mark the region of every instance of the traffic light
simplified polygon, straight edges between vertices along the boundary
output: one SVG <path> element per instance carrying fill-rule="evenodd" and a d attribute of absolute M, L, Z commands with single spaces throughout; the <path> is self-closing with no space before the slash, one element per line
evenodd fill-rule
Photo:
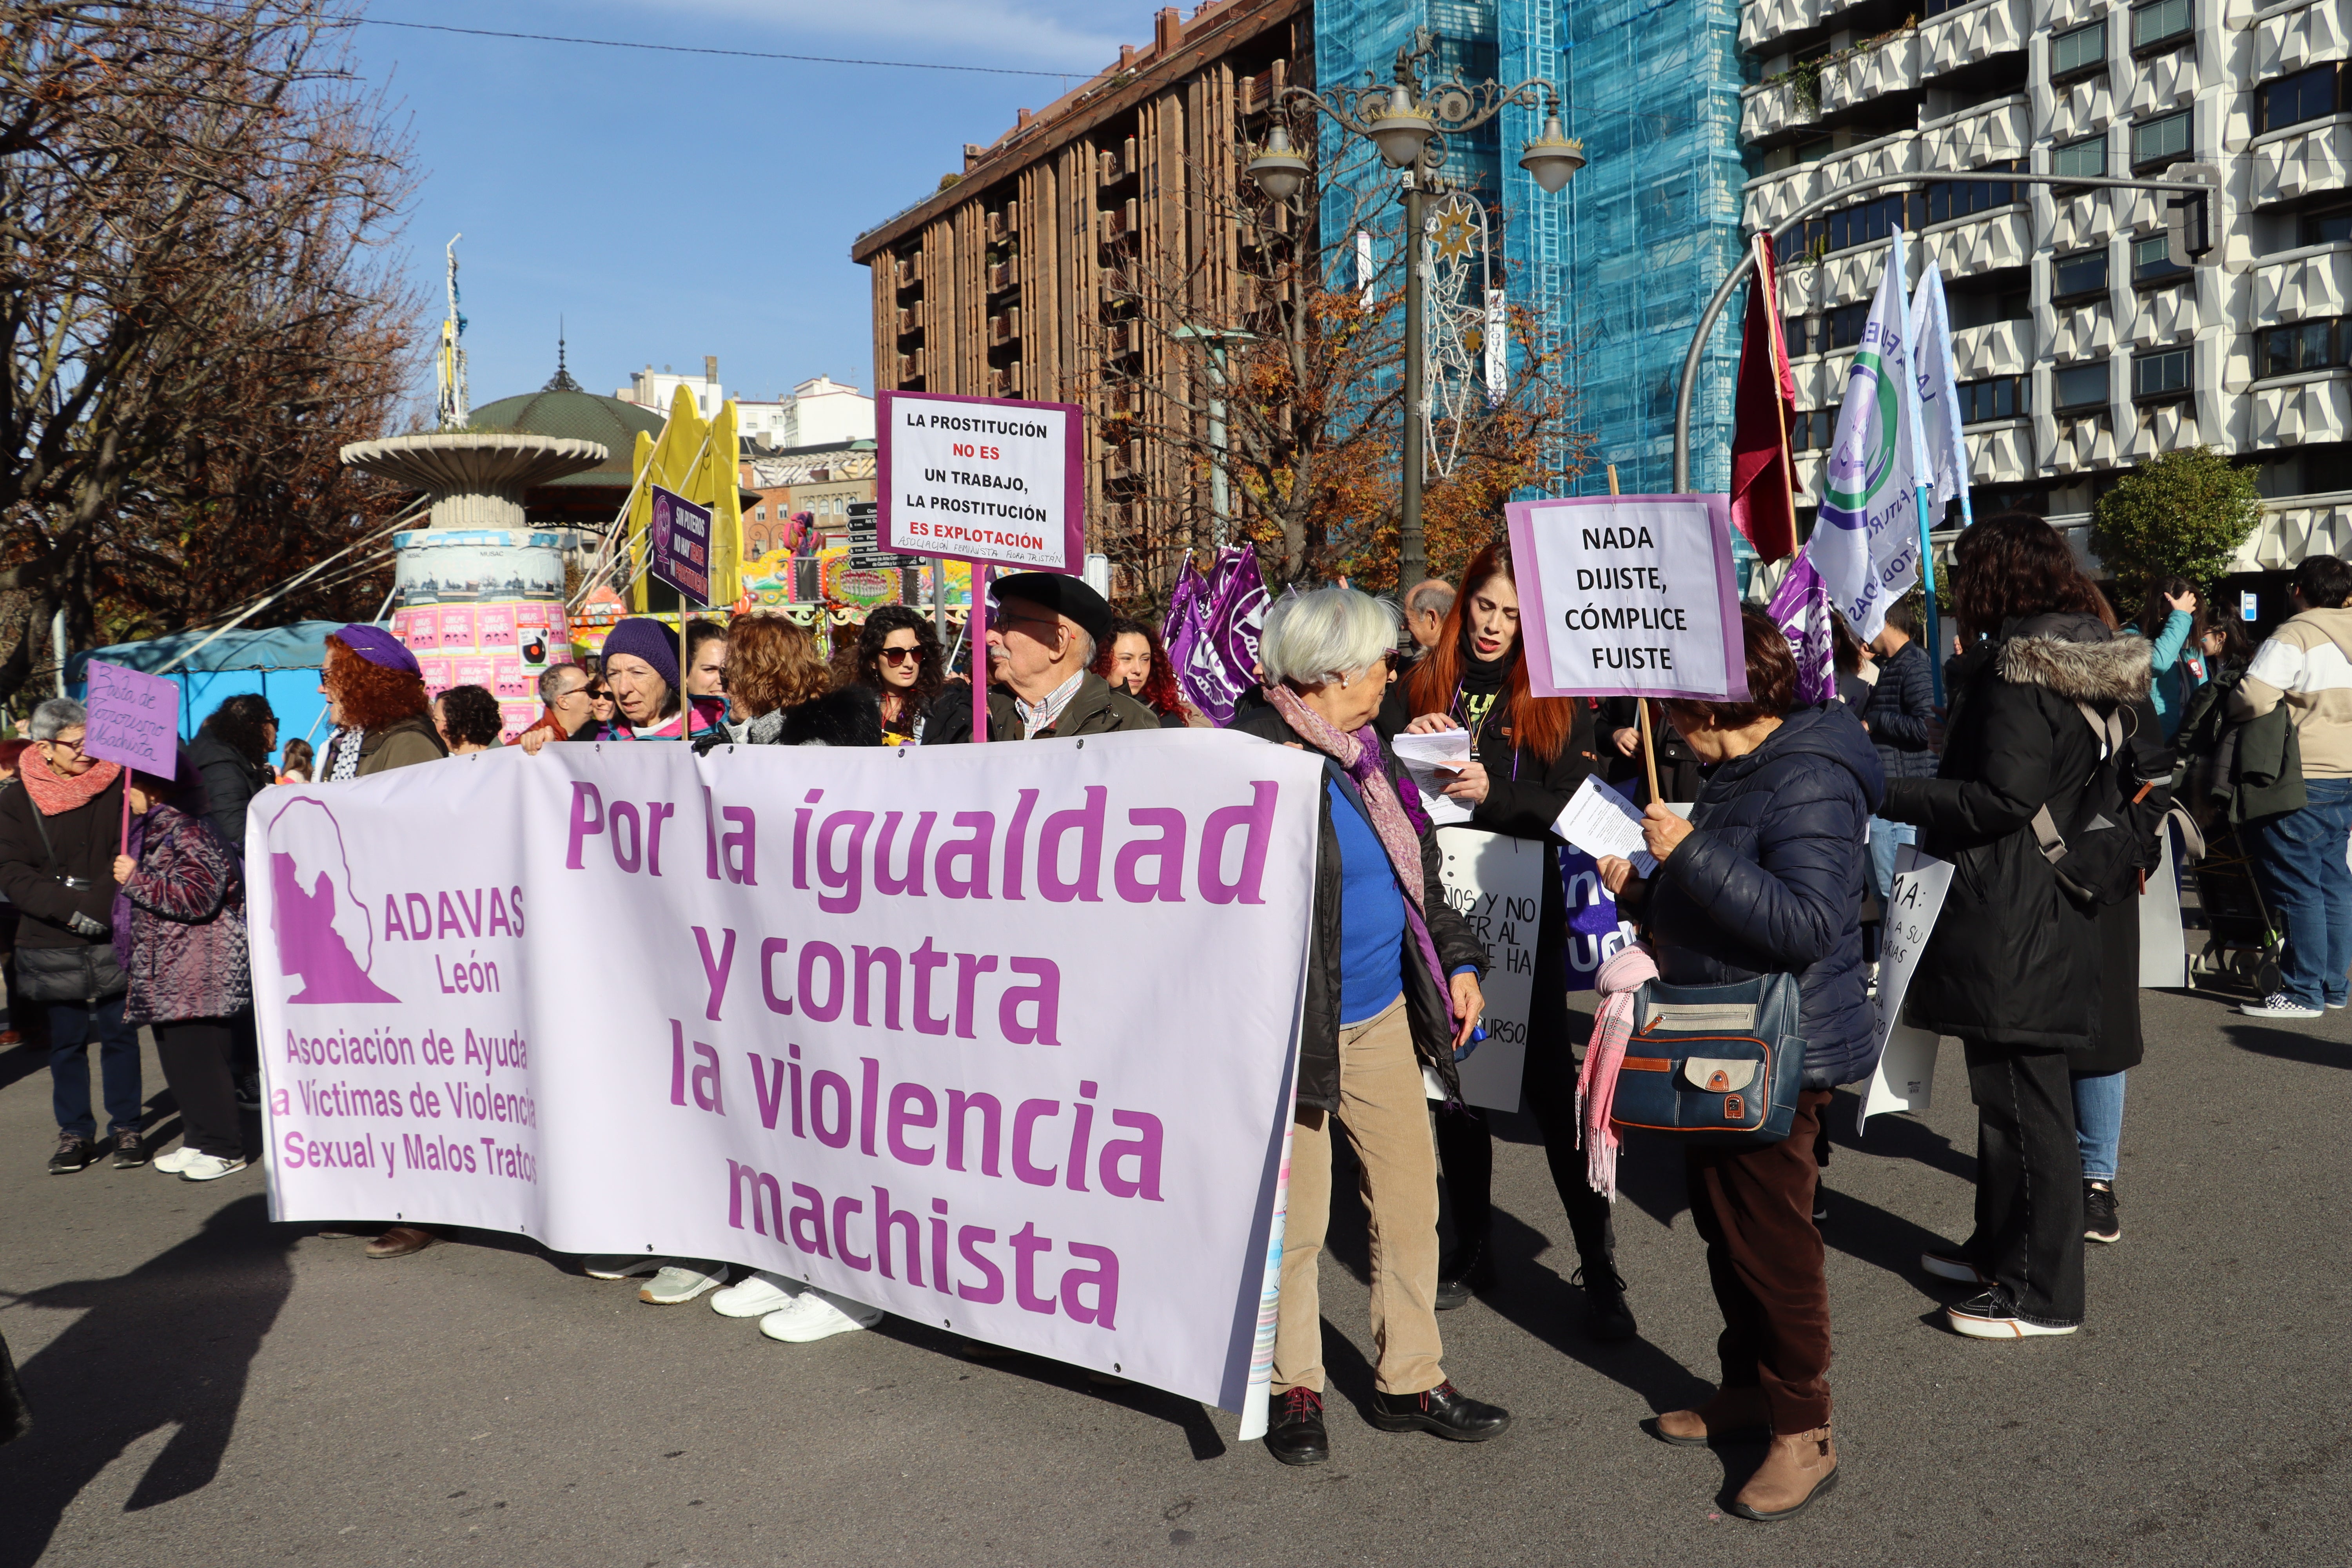
<path fill-rule="evenodd" d="M 2212 239 L 2214 226 L 2212 205 L 2220 183 L 2220 169 L 2211 163 L 2182 163 L 2170 165 L 2164 177 L 2173 181 L 2194 181 L 2215 188 L 2211 193 L 2165 192 L 2165 207 L 2168 260 L 2176 267 L 2185 268 L 2211 264 L 2208 258 L 2219 259 Z"/>

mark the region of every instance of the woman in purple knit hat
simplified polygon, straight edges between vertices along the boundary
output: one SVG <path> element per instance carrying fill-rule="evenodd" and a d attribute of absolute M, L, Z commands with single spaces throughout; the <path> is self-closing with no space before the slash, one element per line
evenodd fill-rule
<path fill-rule="evenodd" d="M 606 637 L 602 652 L 603 668 L 617 710 L 609 738 L 623 741 L 677 739 L 681 700 L 677 637 L 665 625 L 649 617 L 633 617 L 618 623 Z M 698 735 L 719 727 L 725 716 L 724 698 L 711 703 L 695 700 L 693 732 Z"/>

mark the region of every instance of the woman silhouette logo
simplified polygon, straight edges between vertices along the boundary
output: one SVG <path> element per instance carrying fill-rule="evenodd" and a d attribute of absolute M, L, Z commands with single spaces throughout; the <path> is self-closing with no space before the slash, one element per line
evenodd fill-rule
<path fill-rule="evenodd" d="M 301 976 L 303 989 L 288 1000 L 295 1004 L 394 1003 L 400 1000 L 372 980 L 373 934 L 365 903 L 356 893 L 339 826 L 326 805 L 313 798 L 297 796 L 271 820 L 268 836 L 273 896 L 273 921 L 282 974 Z"/>

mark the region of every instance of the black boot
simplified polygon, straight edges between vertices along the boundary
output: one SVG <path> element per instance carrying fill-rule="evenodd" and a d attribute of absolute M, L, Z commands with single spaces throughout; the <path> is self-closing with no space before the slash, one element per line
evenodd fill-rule
<path fill-rule="evenodd" d="M 1295 1467 L 1326 1462 L 1330 1456 L 1320 1394 L 1302 1387 L 1295 1387 L 1273 1397 L 1273 1407 L 1265 1441 L 1268 1452 L 1280 1462 Z"/>
<path fill-rule="evenodd" d="M 1472 1399 L 1461 1393 L 1449 1380 L 1428 1391 L 1409 1394 L 1394 1395 L 1374 1391 L 1370 1424 L 1385 1431 L 1423 1430 L 1458 1442 L 1482 1442 L 1498 1436 L 1509 1427 L 1511 1417 L 1507 1410 Z"/>
<path fill-rule="evenodd" d="M 1587 1259 L 1570 1282 L 1582 1289 L 1586 1299 L 1585 1332 L 1590 1339 L 1603 1342 L 1622 1342 L 1636 1337 L 1639 1326 L 1625 1300 L 1625 1283 L 1609 1258 L 1604 1258 Z"/>
<path fill-rule="evenodd" d="M 1451 1310 L 1465 1305 L 1475 1293 L 1485 1290 L 1494 1283 L 1494 1265 L 1483 1238 L 1460 1243 L 1441 1264 L 1434 1300 L 1435 1310 Z"/>

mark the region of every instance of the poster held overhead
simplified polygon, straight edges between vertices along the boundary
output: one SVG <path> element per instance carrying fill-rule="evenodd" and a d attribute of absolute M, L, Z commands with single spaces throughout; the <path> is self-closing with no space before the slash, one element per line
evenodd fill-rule
<path fill-rule="evenodd" d="M 1719 495 L 1554 498 L 1507 505 L 1507 517 L 1523 608 L 1521 622 L 1531 690 L 1538 697 L 1623 696 L 1714 701 L 1747 700 L 1746 668 L 1726 498 Z"/>

